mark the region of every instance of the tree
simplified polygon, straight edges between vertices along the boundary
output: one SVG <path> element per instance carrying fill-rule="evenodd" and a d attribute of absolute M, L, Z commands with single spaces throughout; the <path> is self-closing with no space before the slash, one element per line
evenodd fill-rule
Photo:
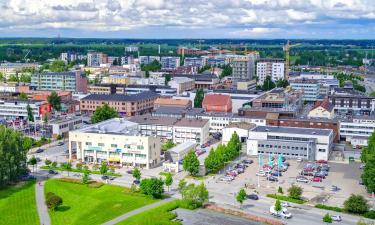
<path fill-rule="evenodd" d="M 28 100 L 28 97 L 26 93 L 22 92 L 18 95 L 18 99 L 21 100 Z"/>
<path fill-rule="evenodd" d="M 118 117 L 118 114 L 116 110 L 108 105 L 109 104 L 105 104 L 97 108 L 91 118 L 91 122 L 94 123 L 98 123 L 102 121 L 108 120 L 109 119 Z"/>
<path fill-rule="evenodd" d="M 58 206 L 60 206 L 63 202 L 62 198 L 54 193 L 50 192 L 49 191 L 46 195 L 46 204 L 48 208 L 49 209 L 54 210 L 52 211 L 56 210 Z"/>
<path fill-rule="evenodd" d="M 199 170 L 199 161 L 194 151 L 192 150 L 190 150 L 187 155 L 183 158 L 183 168 L 184 170 L 189 172 L 190 174 L 194 176 L 198 174 Z"/>
<path fill-rule="evenodd" d="M 166 176 L 165 180 L 165 184 L 168 188 L 168 193 L 169 191 L 169 189 L 173 182 L 173 178 L 171 173 L 167 173 Z"/>
<path fill-rule="evenodd" d="M 132 176 L 137 180 L 139 181 L 141 178 L 141 174 L 140 170 L 136 167 L 136 169 L 135 167 L 132 173 Z"/>
<path fill-rule="evenodd" d="M 8 80 L 10 82 L 19 82 L 19 79 L 17 75 L 11 75 Z"/>
<path fill-rule="evenodd" d="M 161 145 L 161 149 L 162 151 L 166 151 L 170 149 L 175 146 L 177 145 L 175 144 L 170 140 L 168 140 L 168 141 Z"/>
<path fill-rule="evenodd" d="M 362 214 L 368 211 L 369 209 L 369 205 L 366 199 L 361 195 L 356 195 L 352 194 L 344 203 L 344 210 L 351 213 L 358 214 Z"/>
<path fill-rule="evenodd" d="M 280 79 L 276 81 L 276 86 L 279 87 L 286 88 L 289 84 L 288 80 L 282 79 Z"/>
<path fill-rule="evenodd" d="M 267 91 L 272 89 L 275 88 L 276 85 L 275 84 L 272 80 L 270 76 L 267 76 L 263 83 L 262 88 L 263 91 Z"/>
<path fill-rule="evenodd" d="M 279 199 L 277 199 L 274 206 L 275 211 L 278 212 L 282 210 L 282 208 L 281 203 Z"/>
<path fill-rule="evenodd" d="M 154 61 L 148 64 L 141 64 L 141 70 L 144 71 L 150 71 L 154 72 L 160 70 L 161 68 L 161 64 L 156 60 L 154 60 Z"/>
<path fill-rule="evenodd" d="M 231 66 L 228 64 L 222 67 L 222 69 L 223 69 L 220 75 L 220 78 L 227 77 L 225 76 L 230 76 L 232 75 L 232 71 L 233 71 Z"/>
<path fill-rule="evenodd" d="M 279 186 L 278 189 L 278 193 L 283 194 L 283 190 L 281 186 Z"/>
<path fill-rule="evenodd" d="M 361 177 L 364 184 L 367 187 L 367 191 L 371 193 L 371 192 L 375 192 L 375 132 L 373 132 L 371 136 L 368 139 L 368 145 L 362 150 L 361 157 L 362 162 L 366 165 L 364 169 Z"/>
<path fill-rule="evenodd" d="M 34 116 L 32 110 L 32 109 L 28 103 L 27 105 L 27 109 L 26 107 L 27 111 L 27 118 L 29 122 L 34 122 Z"/>
<path fill-rule="evenodd" d="M 183 195 L 185 190 L 187 186 L 187 182 L 183 179 L 181 181 L 180 179 L 178 186 L 178 190 L 182 197 L 184 197 L 184 195 Z"/>
<path fill-rule="evenodd" d="M 103 163 L 102 161 L 99 169 L 101 174 L 103 175 L 107 173 L 108 171 L 108 166 L 107 162 L 103 161 Z"/>
<path fill-rule="evenodd" d="M 51 166 L 54 168 L 58 167 L 57 166 L 57 162 L 55 161 L 53 162 L 52 162 Z"/>
<path fill-rule="evenodd" d="M 80 171 L 82 170 L 82 168 L 83 164 L 79 162 L 76 164 L 76 169 Z"/>
<path fill-rule="evenodd" d="M 33 156 L 29 161 L 28 163 L 31 165 L 32 165 L 33 169 L 33 172 L 36 164 L 37 164 L 37 160 L 35 156 Z"/>
<path fill-rule="evenodd" d="M 64 61 L 60 60 L 56 60 L 52 62 L 48 67 L 48 69 L 52 72 L 61 72 L 68 71 L 69 67 Z"/>
<path fill-rule="evenodd" d="M 90 177 L 89 179 L 90 171 L 87 169 L 86 168 L 83 172 L 82 181 L 83 184 L 88 184 Z"/>
<path fill-rule="evenodd" d="M 194 100 L 194 108 L 202 108 L 202 104 L 204 97 L 204 92 L 202 88 L 198 88 L 196 91 L 196 94 Z"/>
<path fill-rule="evenodd" d="M 143 179 L 140 184 L 140 188 L 142 192 L 143 193 L 151 196 L 154 198 L 161 198 L 164 191 L 163 184 L 164 186 L 164 182 L 159 178 L 145 178 L 147 179 Z"/>
<path fill-rule="evenodd" d="M 328 213 L 326 213 L 323 218 L 323 222 L 328 223 L 332 223 L 333 221 L 331 215 Z"/>
<path fill-rule="evenodd" d="M 45 165 L 49 167 L 51 165 L 52 161 L 48 159 L 45 160 Z"/>
<path fill-rule="evenodd" d="M 185 203 L 192 209 L 202 206 L 204 202 L 208 201 L 209 195 L 208 191 L 204 183 L 199 184 L 201 185 L 190 184 L 186 186 L 182 189 L 182 198 Z"/>
<path fill-rule="evenodd" d="M 246 192 L 242 187 L 241 189 L 238 193 L 236 197 L 236 201 L 240 203 L 240 207 L 242 208 L 242 205 L 245 200 L 247 196 Z"/>
<path fill-rule="evenodd" d="M 20 82 L 25 83 L 30 83 L 31 81 L 31 76 L 30 75 L 22 74 L 21 75 L 19 79 Z"/>
<path fill-rule="evenodd" d="M 55 91 L 52 91 L 51 96 L 50 94 L 47 98 L 48 103 L 51 105 L 54 110 L 59 111 L 61 110 L 61 97 L 59 96 L 58 95 Z"/>
<path fill-rule="evenodd" d="M 296 199 L 301 199 L 301 196 L 303 191 L 301 187 L 294 185 L 293 185 L 288 189 L 289 197 Z"/>
<path fill-rule="evenodd" d="M 71 162 L 67 162 L 65 165 L 65 169 L 66 169 L 68 173 L 68 178 L 69 176 L 69 172 L 71 171 L 72 167 L 72 163 Z"/>
<path fill-rule="evenodd" d="M 166 74 L 164 75 L 165 79 L 165 85 L 168 85 L 169 81 L 171 81 L 171 75 L 170 74 Z"/>

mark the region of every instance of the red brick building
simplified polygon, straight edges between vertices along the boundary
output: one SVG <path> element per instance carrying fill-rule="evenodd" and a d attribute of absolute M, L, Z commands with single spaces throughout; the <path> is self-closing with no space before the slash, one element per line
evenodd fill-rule
<path fill-rule="evenodd" d="M 208 94 L 206 95 L 205 96 L 202 104 L 202 108 L 207 112 L 231 112 L 232 110 L 232 103 L 231 96 L 227 95 L 219 94 Z"/>

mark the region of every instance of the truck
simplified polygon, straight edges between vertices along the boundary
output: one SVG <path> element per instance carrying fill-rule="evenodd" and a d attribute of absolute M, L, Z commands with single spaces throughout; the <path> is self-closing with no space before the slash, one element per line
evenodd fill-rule
<path fill-rule="evenodd" d="M 273 204 L 270 208 L 270 214 L 276 217 L 279 217 L 289 219 L 293 216 L 292 215 L 290 212 L 288 212 L 287 208 L 283 207 L 282 208 L 280 211 L 276 211 L 274 206 Z"/>

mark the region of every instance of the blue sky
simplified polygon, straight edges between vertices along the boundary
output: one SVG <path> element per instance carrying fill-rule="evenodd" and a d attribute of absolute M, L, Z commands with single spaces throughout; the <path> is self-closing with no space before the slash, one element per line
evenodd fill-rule
<path fill-rule="evenodd" d="M 347 39 L 375 39 L 375 0 L 211 0 L 91 0 L 0 0 L 0 4 L 2 15 L 0 19 L 0 37 L 55 37 L 59 34 L 63 37 L 125 38 L 264 38 L 270 39 L 275 38 Z"/>

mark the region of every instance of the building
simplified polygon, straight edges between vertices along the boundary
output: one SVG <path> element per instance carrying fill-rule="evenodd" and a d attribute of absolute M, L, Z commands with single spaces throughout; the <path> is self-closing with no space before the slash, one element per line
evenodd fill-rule
<path fill-rule="evenodd" d="M 76 53 L 72 52 L 64 52 L 60 54 L 60 59 L 66 63 L 72 62 L 77 60 L 78 59 L 78 55 Z"/>
<path fill-rule="evenodd" d="M 87 93 L 87 79 L 81 71 L 75 71 L 73 72 L 55 72 L 35 73 L 31 75 L 31 80 L 30 89 L 35 90 L 60 91 L 61 90 L 66 91 Z"/>
<path fill-rule="evenodd" d="M 11 93 L 15 93 L 19 92 L 19 85 L 16 83 L 0 83 L 0 92 Z"/>
<path fill-rule="evenodd" d="M 76 157 L 80 161 L 90 163 L 94 162 L 99 163 L 104 161 L 125 166 L 130 166 L 144 168 L 148 169 L 156 166 L 160 164 L 160 140 L 158 137 L 141 135 L 138 131 L 136 123 L 130 122 L 123 118 L 114 118 L 77 130 L 69 132 L 69 158 L 70 160 Z M 72 151 L 75 146 L 76 150 L 76 155 Z"/>
<path fill-rule="evenodd" d="M 195 84 L 195 88 L 211 89 L 215 87 L 220 83 L 220 79 L 215 75 L 211 74 L 196 74 L 192 75 L 180 74 L 173 74 L 172 76 L 173 78 L 180 77 L 185 77 L 193 79 Z"/>
<path fill-rule="evenodd" d="M 143 135 L 150 136 L 156 136 L 160 138 L 162 140 L 172 140 L 173 138 L 173 127 L 176 122 L 177 122 L 177 118 L 167 117 L 159 117 L 153 116 L 150 114 L 146 114 L 144 115 L 140 115 L 129 118 L 129 121 L 133 122 L 138 124 L 138 128 L 139 132 Z"/>
<path fill-rule="evenodd" d="M 102 82 L 105 84 L 115 84 L 126 85 L 130 84 L 130 78 L 128 76 L 124 75 L 108 75 L 110 76 L 103 77 Z"/>
<path fill-rule="evenodd" d="M 275 81 L 284 79 L 285 65 L 285 60 L 283 59 L 274 59 L 268 58 L 266 59 L 259 59 L 257 62 L 257 67 L 256 72 L 258 79 L 258 84 L 261 85 L 263 84 L 267 76 L 269 76 L 273 82 L 274 81 Z"/>
<path fill-rule="evenodd" d="M 194 150 L 197 144 L 194 142 L 183 142 L 165 152 L 165 160 L 167 161 L 174 162 L 178 162 L 183 159 L 186 154 L 191 150 Z"/>
<path fill-rule="evenodd" d="M 317 80 L 298 79 L 296 80 L 290 81 L 290 85 L 293 90 L 302 91 L 303 93 L 303 100 L 306 101 L 310 102 L 314 102 L 318 100 L 320 96 L 320 85 Z"/>
<path fill-rule="evenodd" d="M 314 106 L 310 111 L 308 114 L 308 117 L 311 118 L 320 118 L 333 119 L 335 115 L 334 113 L 334 109 L 333 105 L 331 105 L 328 99 L 326 99 L 322 101 L 317 101 Z"/>
<path fill-rule="evenodd" d="M 156 99 L 154 103 L 154 108 L 156 109 L 163 106 L 181 107 L 186 108 L 191 107 L 192 103 L 190 100 L 186 99 L 182 99 L 164 98 L 160 98 L 160 97 Z"/>
<path fill-rule="evenodd" d="M 186 77 L 173 77 L 171 81 L 168 82 L 168 84 L 171 88 L 175 88 L 177 90 L 177 94 L 181 94 L 186 91 L 193 90 L 195 87 L 195 82 L 193 79 Z"/>
<path fill-rule="evenodd" d="M 160 62 L 160 57 L 158 56 L 139 56 L 139 64 L 143 65 L 147 65 L 150 64 L 155 61 Z"/>
<path fill-rule="evenodd" d="M 241 91 L 245 91 L 254 90 L 256 89 L 256 84 L 257 86 L 256 80 L 250 80 L 248 81 L 237 81 L 237 82 L 236 86 L 237 85 L 236 89 Z"/>
<path fill-rule="evenodd" d="M 102 64 L 104 64 L 108 63 L 108 55 L 100 52 L 88 52 L 87 55 L 87 66 L 90 67 L 98 67 Z"/>
<path fill-rule="evenodd" d="M 82 117 L 74 116 L 69 116 L 69 117 L 54 119 L 49 120 L 48 123 L 52 128 L 52 137 L 55 138 L 58 136 L 64 137 L 64 138 L 68 137 L 69 131 L 80 129 L 83 125 Z"/>
<path fill-rule="evenodd" d="M 27 109 L 27 105 L 31 106 L 33 116 L 35 121 L 41 119 L 41 118 L 43 103 L 42 101 L 24 100 L 10 100 L 4 101 L 0 100 L 0 118 L 7 119 L 27 119 L 28 117 Z"/>
<path fill-rule="evenodd" d="M 203 109 L 207 112 L 232 112 L 232 101 L 230 96 L 229 95 L 215 94 L 206 94 L 204 97 L 202 104 Z"/>
<path fill-rule="evenodd" d="M 96 108 L 101 106 L 107 104 L 112 107 L 122 116 L 131 116 L 143 114 L 147 112 L 151 112 L 154 106 L 154 102 L 159 95 L 151 91 L 147 91 L 137 94 L 130 95 L 118 94 L 113 94 L 109 95 L 105 94 L 92 94 L 85 97 L 80 100 L 80 107 L 81 111 L 87 113 L 91 114 L 95 112 Z"/>
<path fill-rule="evenodd" d="M 169 57 L 161 57 L 161 62 L 160 60 L 161 66 L 161 68 L 164 69 L 171 70 L 175 69 L 180 66 L 180 58 L 178 57 L 173 57 L 167 56 Z"/>
<path fill-rule="evenodd" d="M 94 84 L 88 86 L 88 93 L 93 94 L 124 94 L 125 92 L 124 87 L 125 89 L 125 86 L 113 84 Z"/>
<path fill-rule="evenodd" d="M 233 134 L 236 133 L 239 137 L 241 141 L 242 142 L 246 142 L 248 138 L 249 130 L 255 127 L 256 127 L 256 125 L 251 123 L 243 122 L 233 122 L 235 123 L 231 123 L 226 127 L 222 129 L 222 143 L 224 143 L 224 144 L 229 142 Z"/>
<path fill-rule="evenodd" d="M 369 115 L 374 112 L 375 106 L 375 97 L 368 96 L 350 88 L 334 88 L 328 96 L 330 102 L 334 107 L 334 111 L 339 114 L 356 115 Z"/>
<path fill-rule="evenodd" d="M 173 142 L 175 143 L 194 142 L 200 145 L 207 143 L 209 139 L 209 120 L 203 119 L 197 119 L 183 118 L 177 120 L 173 127 Z"/>
<path fill-rule="evenodd" d="M 353 116 L 355 117 L 345 119 L 340 122 L 340 135 L 341 139 L 352 144 L 355 149 L 358 146 L 367 146 L 368 142 L 367 144 L 368 139 L 372 134 L 375 130 L 375 118 L 372 114 L 371 116 Z"/>
<path fill-rule="evenodd" d="M 232 63 L 232 67 L 233 71 L 232 73 L 233 79 L 235 82 L 239 80 L 251 80 L 254 78 L 255 74 L 255 64 L 256 60 L 260 57 L 258 52 L 253 52 L 244 56 L 233 59 Z"/>
<path fill-rule="evenodd" d="M 21 72 L 23 70 L 28 70 L 33 71 L 38 69 L 39 65 L 35 63 L 1 63 L 0 66 L 0 73 L 4 75 L 6 79 L 9 79 L 11 75 L 16 75 L 17 72 Z"/>
<path fill-rule="evenodd" d="M 171 97 L 177 95 L 177 90 L 168 86 L 162 85 L 129 85 L 125 87 L 125 92 L 127 95 L 138 94 L 142 92 L 148 91 L 152 91 L 164 97 Z"/>
<path fill-rule="evenodd" d="M 282 155 L 288 158 L 299 158 L 307 160 L 328 160 L 333 144 L 333 131 L 330 129 L 318 129 L 287 127 L 265 126 L 259 126 L 249 130 L 249 137 L 247 141 L 247 155 L 264 155 L 266 158 L 269 155 Z"/>
<path fill-rule="evenodd" d="M 125 53 L 127 53 L 138 52 L 139 50 L 140 49 L 136 46 L 129 46 L 125 47 Z"/>
<path fill-rule="evenodd" d="M 190 66 L 199 68 L 203 67 L 203 62 L 202 58 L 196 57 L 186 57 L 184 60 L 184 66 Z"/>

